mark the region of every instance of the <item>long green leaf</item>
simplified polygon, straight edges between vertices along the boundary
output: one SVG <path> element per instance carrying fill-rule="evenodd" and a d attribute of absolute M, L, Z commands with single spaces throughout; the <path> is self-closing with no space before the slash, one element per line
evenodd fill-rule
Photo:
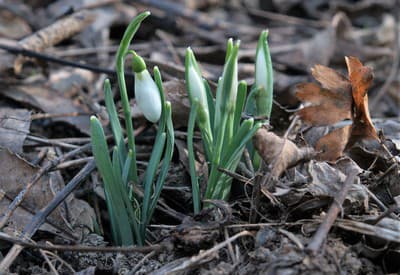
<path fill-rule="evenodd" d="M 247 83 L 244 81 L 240 81 L 238 87 L 238 92 L 237 96 L 235 112 L 234 117 L 234 126 L 233 128 L 235 134 L 239 128 L 243 110 L 244 110 L 244 106 L 246 101 L 247 89 Z"/>
<path fill-rule="evenodd" d="M 167 133 L 166 140 L 166 146 L 162 166 L 159 173 L 156 184 L 150 207 L 149 212 L 147 216 L 148 218 L 147 223 L 149 223 L 151 219 L 156 206 L 164 184 L 169 168 L 173 156 L 174 140 L 175 142 L 174 132 L 171 113 L 172 113 L 171 106 L 170 102 L 166 102 L 165 111 L 166 109 L 165 118 L 167 120 L 166 127 Z"/>
<path fill-rule="evenodd" d="M 120 154 L 120 160 L 123 161 L 126 157 L 126 149 L 124 141 L 123 132 L 118 116 L 118 114 L 116 110 L 110 83 L 109 79 L 106 79 L 104 82 L 105 102 L 106 108 L 109 118 L 111 127 L 113 134 L 114 140 Z"/>
<path fill-rule="evenodd" d="M 156 175 L 158 166 L 160 162 L 164 149 L 166 138 L 166 134 L 162 133 L 159 137 L 159 139 L 155 141 L 155 145 L 152 152 L 144 177 L 143 181 L 144 193 L 142 210 L 141 221 L 141 227 L 140 231 L 142 235 L 144 235 L 146 226 L 146 222 L 148 219 L 147 214 L 149 213 L 150 199 L 151 198 L 154 179 Z"/>
<path fill-rule="evenodd" d="M 192 196 L 194 212 L 196 215 L 200 211 L 200 207 L 201 201 L 199 187 L 199 180 L 196 171 L 195 162 L 195 158 L 193 144 L 194 129 L 198 106 L 198 102 L 196 101 L 192 104 L 190 113 L 189 118 L 187 133 L 187 141 L 188 155 L 191 181 L 192 185 Z"/>
<path fill-rule="evenodd" d="M 116 182 L 112 164 L 109 156 L 108 149 L 103 129 L 99 121 L 96 117 L 92 116 L 91 119 L 91 136 L 93 152 L 97 167 L 103 179 L 108 209 L 110 216 L 114 241 L 119 245 L 132 245 L 134 242 L 132 232 L 124 224 L 129 220 L 124 207 L 119 198 L 118 182 Z"/>

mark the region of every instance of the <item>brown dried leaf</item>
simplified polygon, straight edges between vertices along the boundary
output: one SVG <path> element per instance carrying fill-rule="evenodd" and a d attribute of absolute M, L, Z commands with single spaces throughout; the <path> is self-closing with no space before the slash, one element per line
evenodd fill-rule
<path fill-rule="evenodd" d="M 372 139 L 377 140 L 379 139 L 375 128 L 372 123 L 369 112 L 368 105 L 368 96 L 367 91 L 372 83 L 373 78 L 372 69 L 363 65 L 357 58 L 353 57 L 346 57 L 346 61 L 349 73 L 349 77 L 352 87 L 352 95 L 354 102 L 353 125 L 351 133 L 350 139 L 346 147 L 349 148 L 356 142 L 361 139 Z"/>
<path fill-rule="evenodd" d="M 317 156 L 317 160 L 335 160 L 339 158 L 342 154 L 345 148 L 346 143 L 340 141 L 344 141 L 348 140 L 350 133 L 351 125 L 336 129 L 327 134 L 318 140 L 315 147 L 317 152 L 319 152 Z"/>
<path fill-rule="evenodd" d="M 282 138 L 278 136 L 264 128 L 260 128 L 256 133 L 253 138 L 253 143 L 256 149 L 262 158 L 267 164 L 271 166 L 271 176 L 275 177 L 279 177 L 285 170 L 295 165 L 302 160 L 306 160 L 311 159 L 314 155 L 314 150 L 311 148 L 298 148 L 294 143 L 287 139 Z"/>
<path fill-rule="evenodd" d="M 20 85 L 16 86 L 4 86 L 1 94 L 16 101 L 28 104 L 44 112 L 55 115 L 60 114 L 71 114 L 75 113 L 77 114 L 86 113 L 86 110 L 79 105 L 66 95 L 52 89 L 43 85 Z M 65 122 L 78 129 L 83 133 L 90 134 L 90 122 L 88 116 L 80 115 L 78 116 L 63 116 L 59 117 L 55 116 L 52 120 Z"/>
<path fill-rule="evenodd" d="M 6 9 L 0 8 L 0 36 L 12 39 L 19 39 L 30 34 L 32 30 L 28 23 L 25 19 Z"/>
<path fill-rule="evenodd" d="M 312 73 L 316 80 L 321 83 L 322 89 L 319 85 L 312 83 L 306 83 L 297 85 L 296 95 L 300 100 L 311 103 L 312 105 L 304 108 L 299 111 L 298 114 L 303 121 L 313 126 L 320 126 L 333 124 L 342 120 L 351 118 L 351 106 L 352 102 L 351 91 L 351 85 L 345 77 L 333 70 L 327 67 L 321 65 L 317 65 L 312 69 Z"/>
<path fill-rule="evenodd" d="M 353 144 L 362 139 L 378 139 L 375 129 L 371 121 L 368 109 L 368 103 L 367 90 L 371 84 L 373 78 L 371 69 L 362 65 L 360 61 L 354 57 L 346 57 L 346 61 L 349 73 L 349 79 L 330 68 L 320 65 L 316 65 L 312 70 L 312 74 L 322 87 L 312 83 L 301 84 L 297 86 L 296 96 L 302 101 L 311 103 L 311 106 L 304 107 L 298 113 L 301 119 L 306 123 L 313 126 L 328 126 L 347 119 L 352 119 L 353 123 L 351 127 L 347 126 L 343 128 L 336 129 L 330 133 L 320 138 L 315 147 L 319 152 L 317 159 L 333 161 L 342 155 L 344 150 L 351 148 Z"/>
<path fill-rule="evenodd" d="M 34 185 L 20 206 L 11 218 L 8 225 L 8 230 L 17 232 L 22 230 L 30 220 L 36 212 L 44 208 L 64 186 L 63 180 L 59 172 L 52 172 L 41 177 L 39 181 Z M 33 177 L 37 173 L 39 169 L 31 165 L 21 158 L 5 149 L 0 148 L 0 193 L 4 194 L 3 198 L 0 197 L 0 213 L 3 213 L 13 199 L 23 190 L 25 186 Z M 95 228 L 93 222 L 95 218 L 94 211 L 86 202 L 77 199 L 71 194 L 65 201 L 65 203 L 57 208 L 47 219 L 46 229 L 53 233 L 57 234 L 61 233 L 69 238 L 79 232 L 72 231 L 72 228 L 81 228 L 85 227 L 91 229 Z"/>

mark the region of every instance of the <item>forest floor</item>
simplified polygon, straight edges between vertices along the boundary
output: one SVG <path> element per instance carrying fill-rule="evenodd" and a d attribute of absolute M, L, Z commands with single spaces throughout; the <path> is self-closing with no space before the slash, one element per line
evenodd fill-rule
<path fill-rule="evenodd" d="M 207 274 L 400 274 L 400 37 L 400 3 L 396 0 L 376 1 L 370 0 L 250 1 L 181 0 L 171 1 L 100 1 L 58 0 L 52 1 L 17 0 L 0 2 L 0 273 L 37 274 L 186 274 L 190 272 Z M 147 10 L 152 14 L 143 22 L 130 47 L 144 57 L 148 67 L 159 66 L 167 99 L 171 102 L 175 137 L 175 150 L 168 176 L 152 221 L 148 227 L 146 245 L 142 247 L 118 247 L 113 245 L 102 180 L 94 166 L 90 143 L 90 115 L 98 115 L 106 130 L 106 136 L 111 134 L 104 102 L 103 81 L 110 78 L 118 111 L 122 111 L 115 71 L 115 54 L 125 29 L 136 15 Z M 265 162 L 261 170 L 254 172 L 245 161 L 233 175 L 232 191 L 228 202 L 214 201 L 215 206 L 193 215 L 191 186 L 186 141 L 190 106 L 184 82 L 185 50 L 190 45 L 213 91 L 223 70 L 226 44 L 229 38 L 240 39 L 238 75 L 251 86 L 254 82 L 254 62 L 258 37 L 263 29 L 269 30 L 268 39 L 274 71 L 274 102 L 268 132 L 256 137 L 263 148 L 260 152 Z M 353 122 L 363 134 L 351 133 L 350 141 L 337 137 L 325 146 L 341 156 L 321 156 L 321 138 L 338 125 L 311 127 L 309 120 L 327 120 L 338 112 L 336 98 L 319 98 L 319 112 L 301 116 L 302 102 L 317 100 L 309 96 L 295 97 L 301 83 L 316 82 L 313 76 L 327 89 L 338 90 L 350 80 L 315 64 L 330 67 L 346 76 L 346 57 L 355 57 L 373 70 L 373 81 L 368 91 L 369 99 L 361 118 L 355 115 Z M 130 94 L 140 172 L 146 167 L 156 128 L 145 120 L 135 103 L 132 88 Z M 207 173 L 200 140 L 195 141 L 199 172 Z M 133 87 L 132 73 L 126 68 L 127 86 Z M 368 128 L 368 107 L 375 130 Z"/>

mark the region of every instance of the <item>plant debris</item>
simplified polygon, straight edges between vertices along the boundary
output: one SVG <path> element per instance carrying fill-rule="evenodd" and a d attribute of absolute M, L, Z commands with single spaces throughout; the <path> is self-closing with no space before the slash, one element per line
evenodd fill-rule
<path fill-rule="evenodd" d="M 398 1 L 297 0 L 285 1 L 195 1 L 187 0 L 165 1 L 17 1 L 2 1 L 0 11 L 0 273 L 29 274 L 178 274 L 183 273 L 218 274 L 398 274 L 400 270 L 400 112 L 400 50 Z M 110 78 L 118 119 L 124 116 L 115 70 L 115 54 L 124 31 L 133 18 L 146 9 L 152 14 L 141 26 L 129 48 L 144 58 L 150 72 L 154 65 L 160 69 L 167 100 L 171 102 L 175 139 L 175 148 L 163 190 L 148 227 L 144 246 L 117 247 L 113 245 L 103 183 L 95 168 L 90 141 L 90 115 L 96 115 L 102 123 L 110 151 L 114 143 L 111 135 L 110 120 L 105 109 L 104 80 Z M 218 169 L 224 176 L 233 178 L 230 198 L 226 201 L 202 201 L 208 206 L 194 216 L 188 158 L 187 132 L 190 104 L 185 86 L 185 51 L 190 45 L 215 98 L 218 79 L 222 75 L 227 38 L 241 39 L 241 48 L 238 55 L 238 78 L 249 83 L 248 95 L 254 82 L 254 64 L 258 35 L 267 28 L 274 78 L 274 102 L 267 126 L 259 129 L 245 151 L 235 172 Z M 148 165 L 157 130 L 155 126 L 146 121 L 135 103 L 133 73 L 126 69 L 125 74 L 133 119 L 139 175 Z M 200 192 L 204 193 L 209 172 L 200 132 L 194 127 L 193 146 L 196 170 L 200 176 Z M 143 187 L 136 183 L 137 204 L 144 193 Z M 251 158 L 258 152 L 259 164 Z M 248 120 L 248 113 L 237 114 Z"/>

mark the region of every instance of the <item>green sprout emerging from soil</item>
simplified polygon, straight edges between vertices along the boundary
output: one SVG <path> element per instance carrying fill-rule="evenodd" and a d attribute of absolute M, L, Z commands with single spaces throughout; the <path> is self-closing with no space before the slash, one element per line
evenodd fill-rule
<path fill-rule="evenodd" d="M 115 143 L 112 153 L 112 160 L 110 158 L 104 132 L 100 123 L 96 117 L 91 117 L 91 127 L 93 151 L 97 167 L 103 179 L 107 205 L 110 216 L 113 240 L 116 244 L 121 245 L 144 244 L 146 228 L 151 219 L 163 186 L 173 154 L 174 136 L 171 115 L 171 104 L 165 100 L 160 72 L 156 66 L 154 70 L 155 82 L 151 77 L 142 58 L 135 53 L 127 51 L 131 41 L 140 24 L 150 13 L 146 12 L 137 16 L 127 28 L 120 44 L 116 59 L 118 80 L 121 96 L 128 142 L 128 146 L 125 145 L 123 132 L 120 124 L 112 95 L 110 83 L 107 79 L 104 86 L 106 106 Z M 133 56 L 133 69 L 135 76 L 135 93 L 138 105 L 147 119 L 152 122 L 158 122 L 158 130 L 149 162 L 141 183 L 139 181 L 136 157 L 134 131 L 124 75 L 124 60 L 130 52 Z M 135 191 L 138 184 L 144 190 L 142 195 Z"/>
<path fill-rule="evenodd" d="M 171 116 L 171 103 L 165 100 L 160 72 L 156 66 L 154 70 L 154 81 L 148 71 L 144 60 L 134 52 L 127 50 L 141 23 L 150 13 L 144 12 L 136 17 L 127 28 L 120 44 L 116 57 L 116 67 L 126 130 L 127 146 L 125 142 L 125 136 L 117 114 L 110 83 L 107 79 L 104 85 L 105 101 L 115 145 L 110 156 L 102 125 L 96 117 L 91 117 L 91 127 L 93 152 L 97 167 L 103 180 L 114 242 L 119 245 L 144 245 L 146 228 L 151 219 L 166 178 L 173 152 L 174 140 L 174 133 Z M 202 199 L 227 200 L 230 194 L 232 178 L 222 171 L 226 170 L 234 172 L 240 161 L 244 150 L 255 133 L 262 125 L 267 124 L 271 113 L 272 99 L 272 68 L 267 39 L 268 32 L 261 33 L 257 48 L 255 70 L 255 84 L 247 98 L 247 82 L 238 80 L 238 56 L 240 41 L 234 43 L 231 38 L 227 44 L 225 63 L 223 73 L 218 82 L 215 99 L 207 81 L 202 77 L 200 68 L 191 49 L 187 48 L 185 64 L 186 85 L 191 105 L 188 127 L 188 152 L 192 185 L 193 207 L 195 213 L 200 212 Z M 135 95 L 138 106 L 142 111 L 146 119 L 153 123 L 158 123 L 156 138 L 147 168 L 140 183 L 137 166 L 134 131 L 124 74 L 124 60 L 129 53 L 133 56 L 132 65 L 135 77 Z M 196 124 L 200 131 L 209 172 L 207 179 L 205 194 L 200 193 L 200 180 L 195 168 L 195 157 L 193 145 L 194 131 Z M 250 118 L 242 119 L 242 114 L 245 110 Z M 256 122 L 253 116 L 261 119 Z M 143 194 L 136 192 L 143 189 Z M 206 203 L 203 207 L 209 207 Z"/>

